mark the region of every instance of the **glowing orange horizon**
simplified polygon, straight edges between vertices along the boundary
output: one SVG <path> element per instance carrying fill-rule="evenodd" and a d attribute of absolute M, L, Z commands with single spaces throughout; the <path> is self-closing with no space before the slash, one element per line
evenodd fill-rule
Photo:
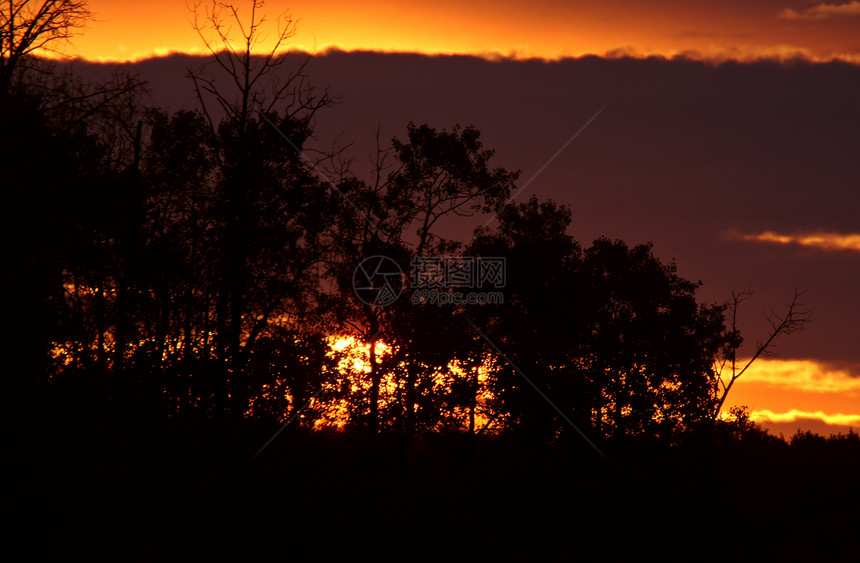
<path fill-rule="evenodd" d="M 799 430 L 826 434 L 846 433 L 849 429 L 860 430 L 860 366 L 838 366 L 811 359 L 788 359 L 760 358 L 750 366 L 733 387 L 721 414 L 725 417 L 732 406 L 747 406 L 753 421 L 774 433 L 783 428 L 790 428 L 789 436 Z M 355 373 L 369 373 L 368 355 L 369 345 L 350 337 L 332 337 L 331 342 L 332 349 L 346 354 L 338 368 Z M 327 418 L 324 424 L 343 425 L 346 410 L 338 406 L 337 416 Z M 378 353 L 387 354 L 391 352 L 389 345 L 378 343 Z M 392 382 L 386 381 L 385 395 L 395 390 Z M 479 427 L 487 421 L 486 417 L 480 416 Z M 740 365 L 745 365 L 749 358 L 739 360 Z"/>
<path fill-rule="evenodd" d="M 463 3 L 450 0 L 404 4 L 388 0 L 358 3 L 341 0 L 322 2 L 272 0 L 262 8 L 269 20 L 261 30 L 264 40 L 261 49 L 277 34 L 275 19 L 284 12 L 296 20 L 295 34 L 285 47 L 316 53 L 331 49 L 432 54 L 463 54 L 489 57 L 534 58 L 550 60 L 588 55 L 645 57 L 655 55 L 669 58 L 680 55 L 716 61 L 803 58 L 813 61 L 841 60 L 860 64 L 860 53 L 855 40 L 859 20 L 853 9 L 830 9 L 826 5 L 805 7 L 827 17 L 805 16 L 804 7 L 786 5 L 799 17 L 751 5 L 736 14 L 706 4 L 683 10 L 671 5 L 647 4 L 623 0 L 574 5 L 553 0 L 538 0 L 527 7 L 513 0 Z M 157 0 L 144 4 L 129 4 L 106 0 L 90 0 L 89 5 L 96 18 L 81 35 L 75 37 L 69 55 L 97 61 L 130 61 L 176 52 L 205 53 L 202 41 L 191 25 L 191 12 L 184 2 Z M 235 2 L 241 9 L 248 2 Z"/>
<path fill-rule="evenodd" d="M 785 427 L 789 422 L 792 430 L 828 431 L 833 433 L 846 432 L 849 428 L 860 429 L 860 366 L 837 366 L 814 360 L 760 358 L 740 377 L 730 393 L 723 411 L 724 416 L 732 406 L 748 406 L 752 419 L 767 429 Z"/>

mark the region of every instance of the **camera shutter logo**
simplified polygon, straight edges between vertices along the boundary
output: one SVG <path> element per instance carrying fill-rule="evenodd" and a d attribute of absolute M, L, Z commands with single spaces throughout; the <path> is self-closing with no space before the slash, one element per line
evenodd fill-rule
<path fill-rule="evenodd" d="M 376 255 L 365 259 L 354 269 L 353 280 L 353 287 L 357 297 L 363 302 L 371 306 L 380 307 L 389 305 L 395 301 L 403 291 L 404 283 L 402 271 L 396 262 L 387 256 Z"/>

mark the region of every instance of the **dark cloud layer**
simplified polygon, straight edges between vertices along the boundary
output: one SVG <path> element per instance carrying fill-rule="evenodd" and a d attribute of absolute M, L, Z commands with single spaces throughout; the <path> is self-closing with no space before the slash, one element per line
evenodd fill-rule
<path fill-rule="evenodd" d="M 316 58 L 308 68 L 313 82 L 339 97 L 340 102 L 318 115 L 315 143 L 325 148 L 340 134 L 353 145 L 347 154 L 363 161 L 373 148 L 377 126 L 384 140 L 403 135 L 407 121 L 426 122 L 441 129 L 457 123 L 475 125 L 482 132 L 486 147 L 496 149 L 495 164 L 522 171 L 521 184 L 531 178 L 597 110 L 606 107 L 597 119 L 528 186 L 518 199 L 523 200 L 534 194 L 572 206 L 574 235 L 585 244 L 601 234 L 635 243 L 653 240 L 656 253 L 667 262 L 675 258 L 682 276 L 703 281 L 702 300 L 722 302 L 733 288 L 750 286 L 756 293 L 743 312 L 743 327 L 751 344 L 768 329 L 761 312 L 789 301 L 795 288 L 807 290 L 805 298 L 816 322 L 780 343 L 779 352 L 785 357 L 860 362 L 860 252 L 825 252 L 807 247 L 750 241 L 726 233 L 860 233 L 860 67 L 845 64 L 767 63 L 712 65 L 689 61 L 582 58 L 557 62 L 529 61 L 487 61 L 480 58 L 333 52 Z M 174 108 L 195 106 L 191 85 L 183 76 L 192 58 L 177 56 L 138 62 L 133 67 L 152 83 L 154 102 Z M 451 232 L 464 240 L 479 221 Z"/>
<path fill-rule="evenodd" d="M 851 432 L 857 433 L 858 429 L 850 425 L 844 425 L 828 424 L 817 418 L 799 418 L 791 422 L 759 422 L 760 425 L 774 435 L 781 436 L 786 439 L 791 439 L 799 431 L 803 432 L 808 431 L 821 436 L 827 437 L 840 434 L 845 435 Z"/>

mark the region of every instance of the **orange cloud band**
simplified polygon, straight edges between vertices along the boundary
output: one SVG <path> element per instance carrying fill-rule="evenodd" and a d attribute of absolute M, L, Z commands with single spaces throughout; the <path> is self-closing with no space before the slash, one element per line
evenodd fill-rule
<path fill-rule="evenodd" d="M 809 360 L 760 358 L 742 375 L 729 398 L 729 402 L 722 412 L 723 418 L 729 418 L 730 405 L 749 405 L 751 419 L 770 430 L 809 430 L 823 434 L 837 430 L 844 431 L 851 427 L 860 427 L 860 366 L 844 366 Z M 744 365 L 746 361 L 741 359 L 740 364 Z"/>
<path fill-rule="evenodd" d="M 740 240 L 774 243 L 786 245 L 796 245 L 826 250 L 843 250 L 860 252 L 860 234 L 852 233 L 845 234 L 824 232 L 807 234 L 782 234 L 771 231 L 766 231 L 759 234 L 739 235 Z"/>
<path fill-rule="evenodd" d="M 760 358 L 748 368 L 740 379 L 747 383 L 761 383 L 774 387 L 778 387 L 805 392 L 818 393 L 839 393 L 851 396 L 860 395 L 860 374 L 854 374 L 847 369 L 841 369 L 829 366 L 812 360 L 764 359 Z"/>
<path fill-rule="evenodd" d="M 778 14 L 778 18 L 790 20 L 816 20 L 842 16 L 860 16 L 860 1 L 855 0 L 846 4 L 828 4 L 824 3 L 813 6 L 801 12 L 788 8 L 784 9 Z"/>
<path fill-rule="evenodd" d="M 787 412 L 777 413 L 766 409 L 753 411 L 750 416 L 752 420 L 758 423 L 775 423 L 794 422 L 798 420 L 811 419 L 820 420 L 829 425 L 847 426 L 856 427 L 860 426 L 860 414 L 845 414 L 841 413 L 829 414 L 819 411 L 812 412 L 793 409 Z"/>

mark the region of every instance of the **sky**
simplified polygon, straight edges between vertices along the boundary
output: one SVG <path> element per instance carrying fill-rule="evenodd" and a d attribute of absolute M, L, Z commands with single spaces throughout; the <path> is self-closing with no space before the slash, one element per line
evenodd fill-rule
<path fill-rule="evenodd" d="M 516 0 L 352 1 L 267 0 L 262 8 L 272 19 L 285 12 L 297 25 L 290 46 L 317 53 L 331 47 L 406 52 L 475 54 L 549 58 L 613 53 L 674 55 L 684 53 L 711 58 L 807 57 L 817 60 L 838 59 L 860 61 L 860 0 L 819 3 L 807 0 L 724 0 L 720 2 L 612 0 L 593 2 L 558 0 Z M 94 59 L 124 60 L 175 51 L 196 52 L 202 45 L 191 25 L 193 0 L 153 0 L 146 2 L 107 0 L 91 0 L 89 5 L 98 20 L 89 25 L 86 35 L 73 41 L 81 56 Z M 204 2 L 201 13 L 210 5 Z"/>
<path fill-rule="evenodd" d="M 777 342 L 776 356 L 759 359 L 732 390 L 727 405 L 746 405 L 769 430 L 789 436 L 799 428 L 824 434 L 860 428 L 860 158 L 860 1 L 817 4 L 794 1 L 650 2 L 475 2 L 266 2 L 264 12 L 272 16 L 289 7 L 298 27 L 287 46 L 319 53 L 307 69 L 313 83 L 326 86 L 339 102 L 318 115 L 314 143 L 325 149 L 337 139 L 352 145 L 346 155 L 365 161 L 379 129 L 382 140 L 403 135 L 409 120 L 445 128 L 457 123 L 477 126 L 497 165 L 520 170 L 521 201 L 534 194 L 572 206 L 572 234 L 585 245 L 600 234 L 634 243 L 650 241 L 663 262 L 676 261 L 681 276 L 704 282 L 698 294 L 703 302 L 722 302 L 736 289 L 751 289 L 755 295 L 740 309 L 746 356 L 768 332 L 767 313 L 780 313 L 798 289 L 814 323 Z M 102 0 L 89 4 L 97 19 L 75 40 L 70 53 L 94 61 L 125 61 L 172 52 L 199 53 L 203 51 L 186 2 L 155 1 L 148 4 Z M 139 62 L 134 68 L 151 82 L 153 102 L 174 109 L 196 106 L 192 91 L 184 76 L 193 59 L 176 56 Z M 466 241 L 473 225 L 452 235 Z M 276 28 L 263 26 L 271 38 Z"/>

